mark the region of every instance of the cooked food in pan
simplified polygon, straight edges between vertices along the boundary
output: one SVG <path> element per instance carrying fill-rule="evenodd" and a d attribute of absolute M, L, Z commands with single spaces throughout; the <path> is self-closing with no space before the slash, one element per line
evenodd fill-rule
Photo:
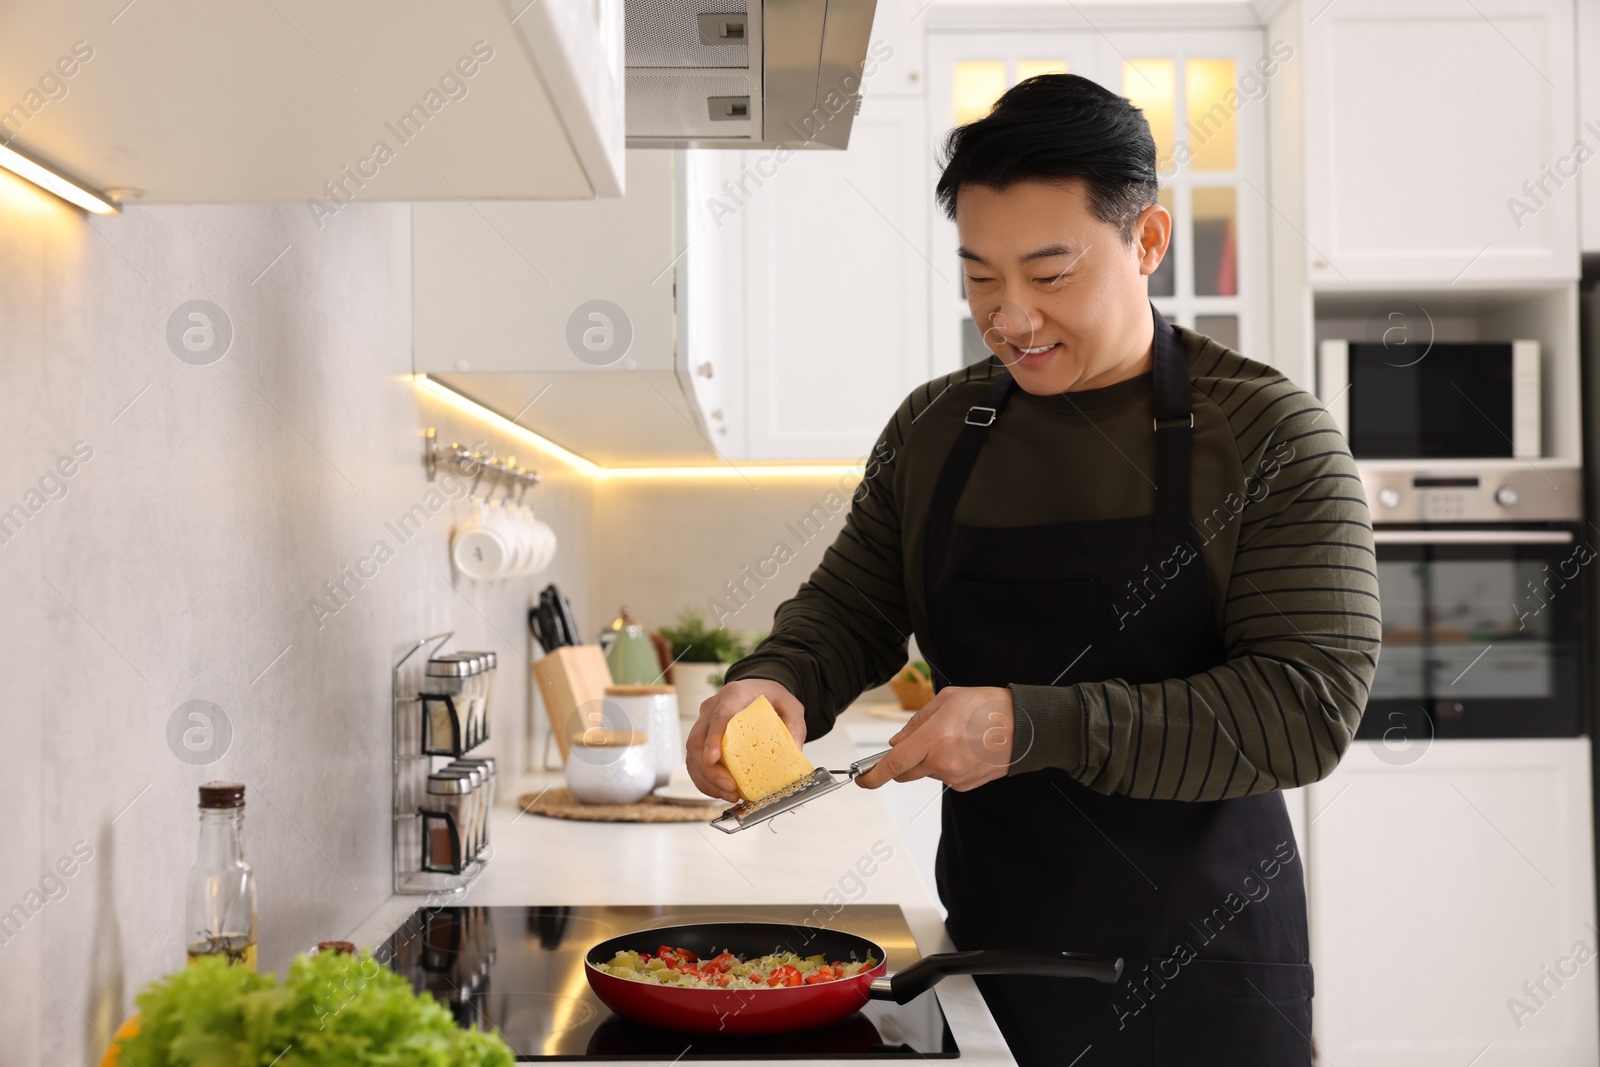
<path fill-rule="evenodd" d="M 704 961 L 687 949 L 662 945 L 656 953 L 621 950 L 608 962 L 593 965 L 599 970 L 616 977 L 660 985 L 694 988 L 758 989 L 818 984 L 851 977 L 877 966 L 878 960 L 870 956 L 864 961 L 827 961 L 824 955 L 802 957 L 790 950 L 746 960 L 726 951 Z"/>

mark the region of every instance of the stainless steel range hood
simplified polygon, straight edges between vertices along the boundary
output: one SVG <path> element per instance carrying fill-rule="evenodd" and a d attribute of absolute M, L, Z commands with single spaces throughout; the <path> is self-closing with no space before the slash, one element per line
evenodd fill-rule
<path fill-rule="evenodd" d="M 874 60 L 867 54 L 875 0 L 627 0 L 625 7 L 627 147 L 764 148 L 845 148 L 858 105 L 863 68 Z"/>

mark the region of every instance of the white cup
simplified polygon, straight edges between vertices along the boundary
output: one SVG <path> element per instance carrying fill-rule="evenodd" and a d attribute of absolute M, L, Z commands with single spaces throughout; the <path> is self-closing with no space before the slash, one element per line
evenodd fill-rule
<path fill-rule="evenodd" d="M 474 580 L 488 580 L 499 576 L 510 556 L 510 548 L 499 529 L 489 521 L 489 511 L 484 502 L 475 499 L 470 502 L 467 516 L 456 526 L 451 543 L 452 559 L 458 571 Z"/>
<path fill-rule="evenodd" d="M 565 771 L 568 788 L 579 802 L 594 804 L 627 804 L 643 799 L 655 786 L 655 759 L 648 735 L 643 732 L 594 728 L 573 733 Z"/>
<path fill-rule="evenodd" d="M 537 549 L 534 565 L 529 573 L 536 574 L 548 567 L 553 560 L 557 550 L 557 539 L 554 530 L 548 523 L 533 517 L 530 508 L 530 518 L 532 522 L 532 530 Z"/>
<path fill-rule="evenodd" d="M 532 545 L 528 536 L 527 524 L 521 510 L 521 506 L 510 501 L 503 501 L 502 506 L 502 516 L 508 542 L 511 547 L 511 557 L 502 577 L 517 577 L 525 575 L 532 560 Z"/>
<path fill-rule="evenodd" d="M 524 503 L 518 505 L 517 516 L 525 554 L 519 574 L 523 576 L 530 576 L 542 569 L 543 546 L 532 507 Z"/>

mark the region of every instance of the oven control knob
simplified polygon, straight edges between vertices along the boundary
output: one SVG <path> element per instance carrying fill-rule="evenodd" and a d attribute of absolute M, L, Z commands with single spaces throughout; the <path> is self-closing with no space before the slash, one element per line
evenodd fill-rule
<path fill-rule="evenodd" d="M 1385 508 L 1393 508 L 1398 506 L 1400 502 L 1400 494 L 1398 490 L 1388 485 L 1379 489 L 1377 495 L 1378 503 Z"/>
<path fill-rule="evenodd" d="M 1519 494 L 1515 488 L 1507 485 L 1499 487 L 1494 494 L 1495 502 L 1505 508 L 1514 508 L 1519 501 Z"/>

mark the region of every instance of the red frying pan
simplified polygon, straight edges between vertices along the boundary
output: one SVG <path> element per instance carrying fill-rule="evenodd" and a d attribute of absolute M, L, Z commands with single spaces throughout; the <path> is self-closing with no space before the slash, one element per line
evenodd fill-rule
<path fill-rule="evenodd" d="M 1124 961 L 1067 952 L 998 949 L 933 954 L 901 972 L 888 974 L 886 952 L 873 941 L 847 932 L 799 927 L 782 923 L 730 922 L 659 927 L 617 936 L 594 945 L 585 955 L 585 971 L 593 992 L 616 1014 L 648 1026 L 695 1033 L 742 1035 L 784 1034 L 824 1026 L 852 1015 L 874 998 L 907 1003 L 950 974 L 1000 974 L 1093 979 L 1110 985 L 1120 978 Z M 877 965 L 851 977 L 809 985 L 759 989 L 679 988 L 620 978 L 598 970 L 595 965 L 608 962 L 620 951 L 655 952 L 662 945 L 686 949 L 706 960 L 725 950 L 747 959 L 784 951 L 842 961 L 877 959 Z"/>

